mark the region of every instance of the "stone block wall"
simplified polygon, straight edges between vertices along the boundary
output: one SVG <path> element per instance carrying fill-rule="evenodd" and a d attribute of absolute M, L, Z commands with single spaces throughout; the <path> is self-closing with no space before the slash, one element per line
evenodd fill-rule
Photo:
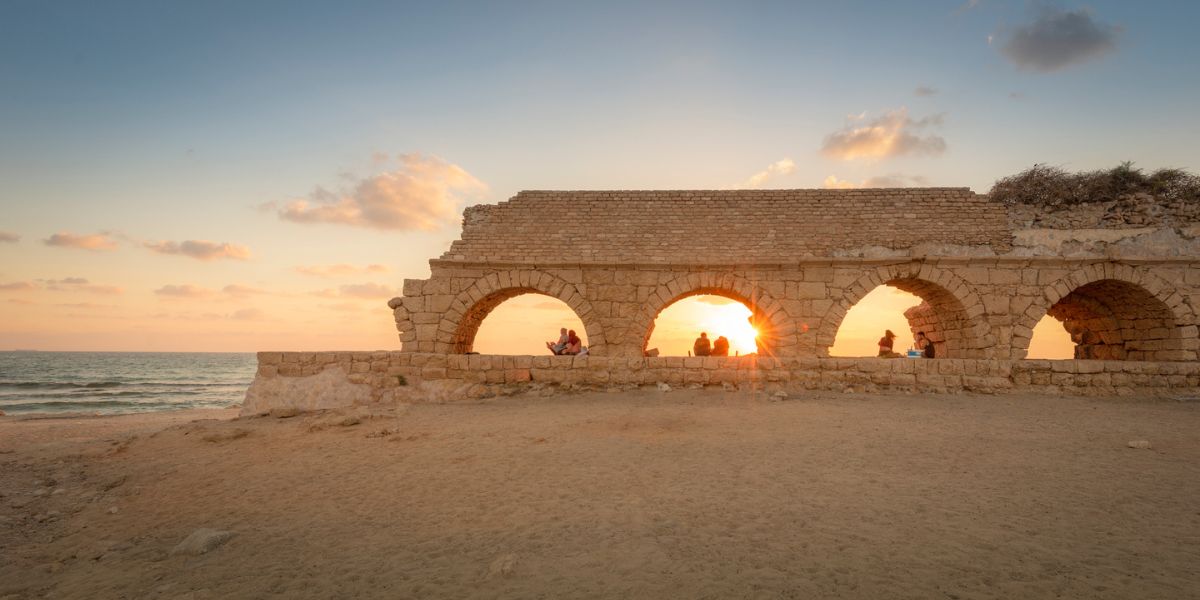
<path fill-rule="evenodd" d="M 682 260 L 705 264 L 771 262 L 790 257 L 834 256 L 837 252 L 869 247 L 899 249 L 932 244 L 1008 248 L 1010 235 L 1006 208 L 962 187 L 840 190 L 812 189 L 776 190 L 624 191 L 524 191 L 506 202 L 466 208 L 462 235 L 441 258 L 469 262 L 616 262 L 673 263 Z"/>
<path fill-rule="evenodd" d="M 242 414 L 259 414 L 274 408 L 291 407 L 312 410 L 393 402 L 453 401 L 516 392 L 537 387 L 556 386 L 567 389 L 626 389 L 638 386 L 707 386 L 798 393 L 807 390 L 874 392 L 941 393 L 964 391 L 987 393 L 1042 393 L 1053 395 L 1193 396 L 1200 392 L 1200 364 L 1162 362 L 932 359 L 713 357 L 657 357 L 651 358 L 455 355 L 396 352 L 261 352 L 257 376 L 248 391 Z"/>

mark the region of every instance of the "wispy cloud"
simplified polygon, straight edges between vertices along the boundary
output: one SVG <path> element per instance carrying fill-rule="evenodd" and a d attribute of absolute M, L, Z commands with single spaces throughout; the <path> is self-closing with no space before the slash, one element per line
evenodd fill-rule
<path fill-rule="evenodd" d="M 246 246 L 228 243 L 220 243 L 202 240 L 186 240 L 181 242 L 168 241 L 152 242 L 144 243 L 145 247 L 157 253 L 164 254 L 185 256 L 204 261 L 221 259 L 246 260 L 251 257 L 251 252 Z"/>
<path fill-rule="evenodd" d="M 319 305 L 320 308 L 338 312 L 359 312 L 364 308 L 360 305 L 352 302 L 340 302 L 342 303 L 324 304 Z"/>
<path fill-rule="evenodd" d="M 241 320 L 245 321 L 254 320 L 263 320 L 266 316 L 265 312 L 256 308 L 247 308 L 234 311 L 229 317 L 234 320 Z"/>
<path fill-rule="evenodd" d="M 81 249 L 93 251 L 105 251 L 117 249 L 118 245 L 109 232 L 104 232 L 88 235 L 81 235 L 68 232 L 59 232 L 42 241 L 47 246 Z"/>
<path fill-rule="evenodd" d="M 14 233 L 2 231 L 0 231 L 0 243 L 16 243 L 20 241 L 20 236 Z"/>
<path fill-rule="evenodd" d="M 939 114 L 916 120 L 909 118 L 907 108 L 900 108 L 868 120 L 865 115 L 851 117 L 848 124 L 842 129 L 827 136 L 822 147 L 822 153 L 828 157 L 842 160 L 869 159 L 880 159 L 910 154 L 917 155 L 941 155 L 947 147 L 944 138 L 933 134 L 920 135 L 917 130 L 939 126 L 943 123 L 943 116 Z"/>
<path fill-rule="evenodd" d="M 38 279 L 34 281 L 24 281 L 0 284 L 0 291 L 15 291 L 19 292 L 32 291 L 44 291 L 99 294 L 104 295 L 117 295 L 123 293 L 123 289 L 117 286 L 109 285 L 92 284 L 89 280 L 79 277 L 70 277 L 59 279 Z"/>
<path fill-rule="evenodd" d="M 258 288 L 256 288 L 239 284 L 230 284 L 222 287 L 222 292 L 233 297 L 243 298 L 252 296 L 269 294 L 271 292 Z"/>
<path fill-rule="evenodd" d="M 1033 21 L 1015 29 L 1000 48 L 1000 53 L 1020 69 L 1045 73 L 1056 71 L 1101 57 L 1115 49 L 1121 29 L 1095 20 L 1087 9 L 1068 11 L 1043 5 Z"/>
<path fill-rule="evenodd" d="M 165 297 L 174 298 L 186 298 L 191 299 L 209 297 L 214 294 L 213 290 L 189 284 L 182 284 L 180 285 L 166 285 L 158 289 L 154 290 L 154 294 Z"/>
<path fill-rule="evenodd" d="M 38 289 L 36 285 L 27 281 L 20 281 L 14 282 L 0 284 L 0 291 L 11 292 L 17 292 L 32 291 Z"/>
<path fill-rule="evenodd" d="M 75 303 L 57 303 L 53 306 L 68 308 L 73 308 L 80 309 L 78 308 L 97 309 L 113 309 L 120 308 L 116 305 L 108 304 L 100 304 L 89 302 L 79 302 Z"/>
<path fill-rule="evenodd" d="M 763 170 L 752 175 L 738 186 L 742 188 L 758 188 L 771 180 L 782 176 L 791 174 L 796 171 L 796 166 L 793 160 L 786 157 L 769 165 Z"/>
<path fill-rule="evenodd" d="M 47 290 L 54 291 L 77 292 L 82 292 L 105 295 L 117 295 L 122 293 L 123 289 L 117 286 L 109 285 L 94 284 L 85 278 L 77 277 L 67 277 L 69 278 L 41 280 L 45 285 Z"/>
<path fill-rule="evenodd" d="M 342 285 L 335 289 L 325 289 L 316 291 L 311 295 L 327 298 L 352 298 L 373 300 L 383 298 L 390 298 L 399 295 L 400 291 L 392 287 L 377 283 L 363 283 Z"/>
<path fill-rule="evenodd" d="M 459 203 L 486 192 L 486 186 L 463 168 L 436 157 L 427 157 L 417 153 L 398 156 L 399 168 L 355 181 L 344 190 L 332 191 L 318 187 L 305 199 L 292 200 L 276 211 L 283 220 L 301 223 L 330 223 L 386 230 L 436 230 L 459 219 Z"/>
<path fill-rule="evenodd" d="M 828 189 L 851 189 L 861 187 L 861 184 L 846 180 L 839 179 L 836 175 L 829 175 L 822 183 L 822 187 Z"/>
<path fill-rule="evenodd" d="M 295 271 L 302 274 L 316 277 L 327 278 L 333 278 L 375 273 L 384 273 L 389 271 L 388 267 L 380 264 L 371 264 L 364 266 L 358 266 L 347 264 L 335 264 L 331 265 L 323 265 L 299 266 L 295 267 Z"/>
<path fill-rule="evenodd" d="M 982 4 L 981 0 L 967 0 L 956 9 L 953 13 L 955 16 L 963 14 L 977 8 Z"/>
<path fill-rule="evenodd" d="M 892 173 L 883 175 L 873 176 L 866 179 L 859 183 L 840 179 L 834 175 L 827 176 L 823 182 L 823 187 L 829 189 L 883 188 L 923 187 L 930 185 L 929 179 L 919 175 L 907 175 L 899 173 Z"/>
<path fill-rule="evenodd" d="M 936 95 L 939 91 L 937 89 L 930 86 L 926 86 L 922 85 L 915 88 L 914 91 L 914 95 L 921 97 L 927 97 Z"/>

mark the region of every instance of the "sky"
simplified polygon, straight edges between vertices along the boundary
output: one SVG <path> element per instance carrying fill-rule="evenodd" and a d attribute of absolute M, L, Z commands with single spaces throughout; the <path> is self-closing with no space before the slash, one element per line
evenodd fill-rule
<path fill-rule="evenodd" d="M 82 2 L 5 0 L 0 3 L 0 349 L 123 350 L 398 349 L 387 299 L 399 292 L 403 279 L 428 277 L 428 263 L 457 238 L 463 206 L 503 201 L 523 189 L 702 189 L 747 187 L 964 186 L 985 193 L 995 180 L 1041 162 L 1083 171 L 1131 160 L 1146 168 L 1179 167 L 1197 171 L 1199 41 L 1193 32 L 1200 5 L 1176 2 L 1043 2 L 976 0 L 937 2 L 705 2 L 508 3 Z M 514 332 L 511 317 L 485 328 L 490 344 Z"/>

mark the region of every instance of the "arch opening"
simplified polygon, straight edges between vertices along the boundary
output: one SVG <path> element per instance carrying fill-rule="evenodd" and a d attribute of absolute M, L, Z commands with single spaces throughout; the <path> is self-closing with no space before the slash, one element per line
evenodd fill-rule
<path fill-rule="evenodd" d="M 558 340 L 560 328 L 575 330 L 586 348 L 590 341 L 584 323 L 571 307 L 560 299 L 531 288 L 510 288 L 492 294 L 480 300 L 464 313 L 453 336 L 452 351 L 459 354 L 475 352 L 502 355 L 529 355 L 550 354 L 544 342 Z"/>
<path fill-rule="evenodd" d="M 923 302 L 919 297 L 891 286 L 881 285 L 870 292 L 848 310 L 836 334 L 834 344 L 828 349 L 831 357 L 864 357 L 877 356 L 879 352 L 878 344 L 885 331 L 891 331 L 897 336 L 893 341 L 893 347 L 896 352 L 902 353 L 913 345 L 914 334 L 904 312 L 919 305 Z"/>
<path fill-rule="evenodd" d="M 722 296 L 712 295 L 696 295 L 676 301 L 662 310 L 651 325 L 652 330 L 645 347 L 648 351 L 657 349 L 662 356 L 686 356 L 692 351 L 695 340 L 701 332 L 705 332 L 713 344 L 720 337 L 725 337 L 728 342 L 728 355 L 750 354 L 758 352 L 757 331 L 752 323 L 753 313 L 745 304 Z"/>
<path fill-rule="evenodd" d="M 701 288 L 680 295 L 666 303 L 654 313 L 648 324 L 642 343 L 643 354 L 653 354 L 656 349 L 661 356 L 685 356 L 692 350 L 694 342 L 701 332 L 706 332 L 712 343 L 721 335 L 729 340 L 729 355 L 742 354 L 769 355 L 777 338 L 777 327 L 759 307 L 736 293 L 721 288 Z"/>
<path fill-rule="evenodd" d="M 1103 279 L 1077 287 L 1049 308 L 1046 315 L 1061 323 L 1074 344 L 1074 358 L 1102 360 L 1177 360 L 1176 352 L 1182 348 L 1179 332 L 1174 314 L 1164 302 L 1139 285 L 1115 279 Z"/>
<path fill-rule="evenodd" d="M 1053 360 L 1074 359 L 1075 344 L 1070 335 L 1061 322 L 1046 314 L 1032 329 L 1032 333 L 1026 358 L 1033 359 L 1046 359 Z"/>
<path fill-rule="evenodd" d="M 918 332 L 924 332 L 934 345 L 934 353 L 936 358 L 984 358 L 986 353 L 985 329 L 974 321 L 962 301 L 942 285 L 916 277 L 902 277 L 887 280 L 869 291 L 847 308 L 837 323 L 826 353 L 832 356 L 877 356 L 879 349 L 877 344 L 887 328 L 898 334 L 893 349 L 901 353 L 909 347 Z M 838 339 L 852 316 L 847 343 L 838 344 Z M 867 327 L 873 328 L 875 332 L 866 344 L 862 338 Z M 855 311 L 864 300 L 868 301 L 863 310 Z M 865 315 L 870 323 L 864 324 L 861 320 Z M 903 320 L 899 320 L 897 313 L 903 314 Z"/>

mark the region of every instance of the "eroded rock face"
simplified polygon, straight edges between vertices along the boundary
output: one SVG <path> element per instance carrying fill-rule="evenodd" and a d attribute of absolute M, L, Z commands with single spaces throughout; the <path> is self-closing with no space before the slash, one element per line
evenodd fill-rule
<path fill-rule="evenodd" d="M 1164 201 L 1145 193 L 1125 195 L 1113 201 L 1043 206 L 1024 204 L 1013 204 L 1008 206 L 1009 224 L 1014 229 L 1036 228 L 1041 229 L 1133 229 L 1145 227 L 1156 228 L 1167 228 L 1180 227 L 1200 221 L 1200 205 L 1181 201 Z"/>
<path fill-rule="evenodd" d="M 241 412 L 242 416 L 266 414 L 274 410 L 293 409 L 303 412 L 350 407 L 369 403 L 372 397 L 370 385 L 352 383 L 345 372 L 337 365 L 331 365 L 324 370 L 314 375 L 294 377 L 256 377 L 247 391 Z"/>

